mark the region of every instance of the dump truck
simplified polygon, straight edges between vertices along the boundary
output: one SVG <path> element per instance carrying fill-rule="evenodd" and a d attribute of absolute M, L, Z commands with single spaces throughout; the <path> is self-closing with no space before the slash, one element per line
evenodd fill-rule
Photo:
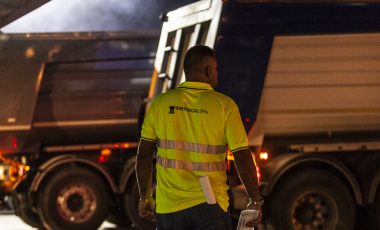
<path fill-rule="evenodd" d="M 239 107 L 251 148 L 260 169 L 260 189 L 265 201 L 263 223 L 267 230 L 318 229 L 380 229 L 380 30 L 380 4 L 374 1 L 349 3 L 345 1 L 277 1 L 255 0 L 239 1 L 203 0 L 160 15 L 163 22 L 154 68 L 149 98 L 172 89 L 185 80 L 182 65 L 186 51 L 194 45 L 202 44 L 215 48 L 218 64 L 219 82 L 216 90 L 233 98 Z M 242 210 L 247 199 L 234 173 L 235 169 L 230 166 L 231 209 Z"/>
<path fill-rule="evenodd" d="M 133 217 L 137 215 L 138 195 L 134 170 L 134 166 L 138 137 L 138 116 L 149 89 L 159 32 L 151 31 L 141 32 L 97 32 L 0 34 L 0 188 L 2 196 L 10 200 L 16 215 L 32 227 L 51 229 L 95 229 L 107 219 L 111 222 L 120 225 L 130 225 L 134 222 Z M 127 214 L 133 212 L 132 216 Z"/>

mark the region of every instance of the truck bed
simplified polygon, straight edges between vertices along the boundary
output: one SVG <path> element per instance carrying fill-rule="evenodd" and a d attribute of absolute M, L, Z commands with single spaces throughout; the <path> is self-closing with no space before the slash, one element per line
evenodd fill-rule
<path fill-rule="evenodd" d="M 137 32 L 60 33 L 14 34 L 1 34 L 0 39 L 0 102 L 2 107 L 0 113 L 0 152 L 6 153 L 39 151 L 41 146 L 103 143 L 126 141 L 135 141 L 137 137 L 137 118 L 142 103 L 148 92 L 152 70 L 158 34 L 153 31 Z"/>
<path fill-rule="evenodd" d="M 314 134 L 320 133 L 329 134 L 336 132 L 365 131 L 376 131 L 380 129 L 380 34 L 375 33 L 367 34 L 326 35 L 302 36 L 280 36 L 275 38 L 268 69 L 258 115 L 258 129 L 267 136 Z"/>

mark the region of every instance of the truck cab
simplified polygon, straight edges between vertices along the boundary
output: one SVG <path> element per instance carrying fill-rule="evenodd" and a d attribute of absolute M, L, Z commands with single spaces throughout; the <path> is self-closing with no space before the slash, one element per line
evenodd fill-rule
<path fill-rule="evenodd" d="M 265 200 L 263 221 L 266 229 L 363 229 L 363 223 L 369 223 L 365 228 L 372 229 L 380 227 L 380 170 L 378 166 L 380 162 L 380 71 L 379 67 L 380 49 L 380 4 L 362 1 L 355 3 L 328 1 L 321 3 L 306 1 L 300 3 L 284 1 L 236 1 L 202 0 L 162 15 L 163 25 L 156 57 L 149 98 L 172 89 L 185 80 L 182 66 L 186 50 L 197 44 L 203 44 L 214 48 L 217 54 L 219 82 L 216 90 L 233 98 L 239 107 L 249 140 L 249 144 L 261 171 L 261 191 Z M 231 168 L 230 172 L 232 197 L 231 202 L 232 210 L 242 210 L 246 199 L 239 186 Z"/>

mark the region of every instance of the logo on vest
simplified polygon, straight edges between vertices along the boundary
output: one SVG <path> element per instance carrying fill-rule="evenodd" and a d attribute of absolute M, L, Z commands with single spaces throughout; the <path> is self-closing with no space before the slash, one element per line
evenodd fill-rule
<path fill-rule="evenodd" d="M 176 106 L 169 106 L 169 114 L 174 114 L 175 112 L 174 113 L 175 107 Z"/>
<path fill-rule="evenodd" d="M 193 113 L 203 113 L 208 114 L 208 111 L 205 109 L 198 109 L 185 107 L 179 106 L 169 106 L 169 114 L 175 114 L 175 111 L 181 111 Z"/>

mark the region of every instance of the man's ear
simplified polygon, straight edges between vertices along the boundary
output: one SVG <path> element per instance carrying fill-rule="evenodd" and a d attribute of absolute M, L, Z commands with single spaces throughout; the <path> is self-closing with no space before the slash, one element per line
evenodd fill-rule
<path fill-rule="evenodd" d="M 207 65 L 205 68 L 205 73 L 208 79 L 211 75 L 212 77 L 212 70 L 210 65 Z"/>

